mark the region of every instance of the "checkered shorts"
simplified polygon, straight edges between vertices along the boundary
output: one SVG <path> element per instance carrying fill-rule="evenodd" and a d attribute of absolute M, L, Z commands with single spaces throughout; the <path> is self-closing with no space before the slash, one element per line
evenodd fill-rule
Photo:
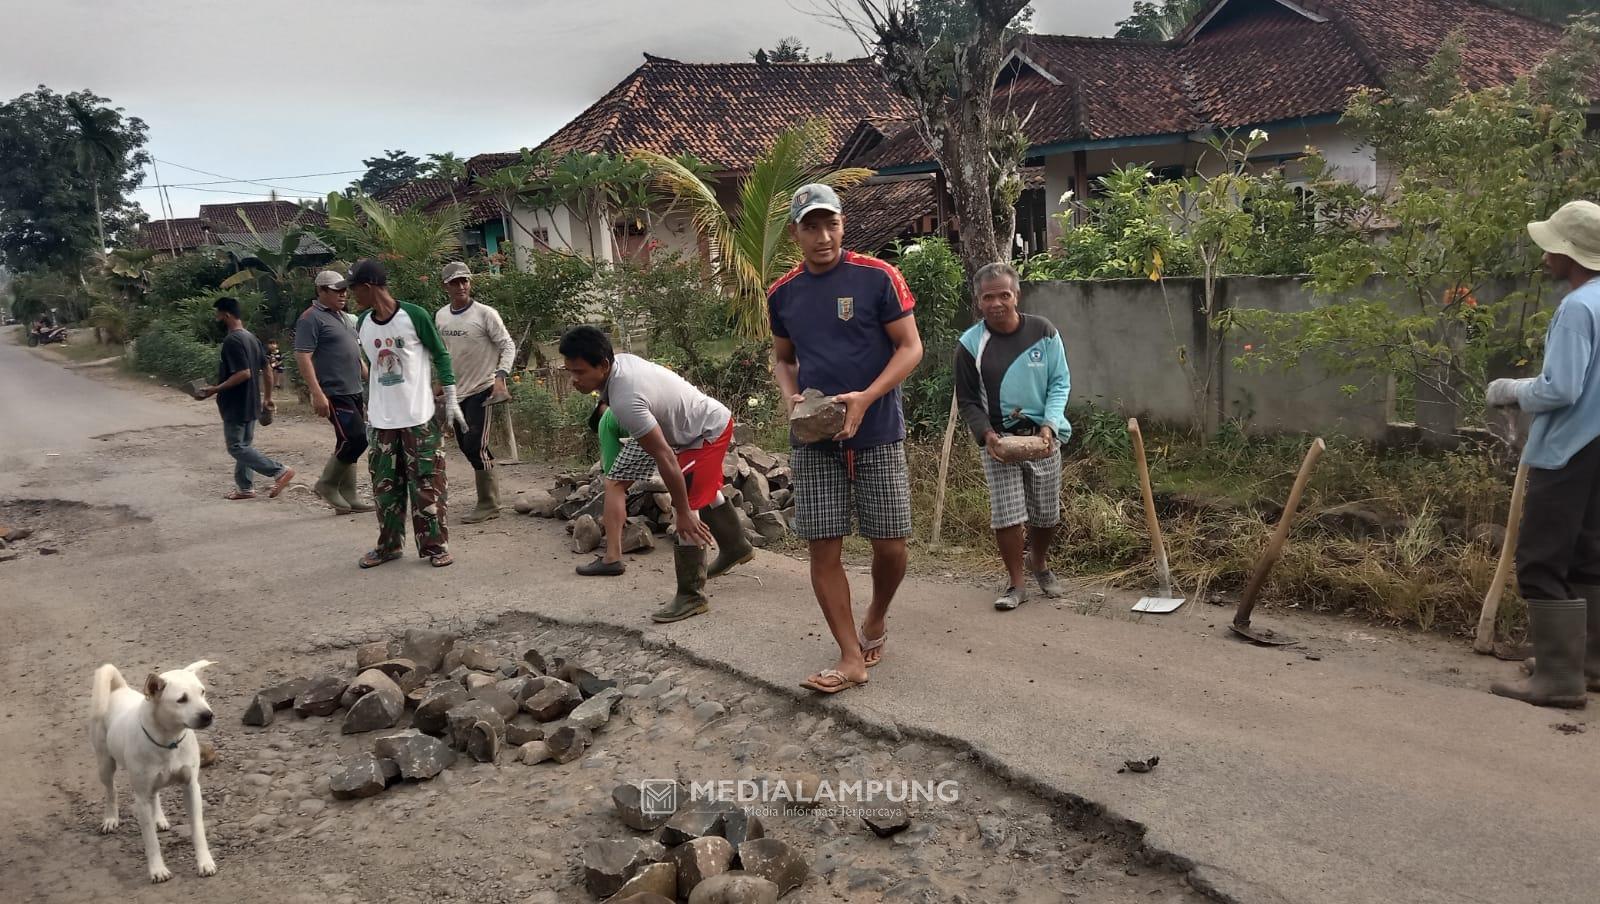
<path fill-rule="evenodd" d="M 981 455 L 990 495 L 991 513 L 991 526 L 997 530 L 1018 526 L 1025 522 L 1033 527 L 1050 528 L 1058 525 L 1061 517 L 1061 488 L 1062 466 L 1059 443 L 1052 455 L 1042 460 L 1004 464 L 993 459 L 985 449 Z"/>
<path fill-rule="evenodd" d="M 623 443 L 610 471 L 606 476 L 610 479 L 620 481 L 641 481 L 648 480 L 655 475 L 657 470 L 655 461 L 650 454 L 643 449 L 640 443 L 630 440 Z"/>
<path fill-rule="evenodd" d="M 898 442 L 854 451 L 854 476 L 852 480 L 846 461 L 851 451 L 832 446 L 802 446 L 792 449 L 791 459 L 796 505 L 796 534 L 805 541 L 842 537 L 851 533 L 853 520 L 862 536 L 869 539 L 891 539 L 909 537 L 912 529 L 909 482 L 903 442 Z"/>

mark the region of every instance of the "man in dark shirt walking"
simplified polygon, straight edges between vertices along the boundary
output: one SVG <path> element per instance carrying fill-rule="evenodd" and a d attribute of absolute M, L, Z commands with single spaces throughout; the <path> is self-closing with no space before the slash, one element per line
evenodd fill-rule
<path fill-rule="evenodd" d="M 294 349 L 299 372 L 307 385 L 314 413 L 329 420 L 335 431 L 335 448 L 313 490 L 339 514 L 374 511 L 373 505 L 360 499 L 357 488 L 355 466 L 368 446 L 363 393 L 366 376 L 359 341 L 347 310 L 348 290 L 344 275 L 327 269 L 316 276 L 316 299 L 297 320 L 294 337 Z"/>
<path fill-rule="evenodd" d="M 911 517 L 900 386 L 920 362 L 924 351 L 913 317 L 914 298 L 899 271 L 888 263 L 843 249 L 844 218 L 838 197 L 828 185 L 814 184 L 800 188 L 791 202 L 790 231 L 803 253 L 803 263 L 772 285 L 767 298 L 774 341 L 775 377 L 788 404 L 796 403 L 803 389 L 817 389 L 845 406 L 845 427 L 830 441 L 794 447 L 792 457 L 796 495 L 796 534 L 809 542 L 811 583 L 841 654 L 835 666 L 810 676 L 802 685 L 829 695 L 867 682 L 867 669 L 881 661 L 889 606 L 905 572 Z M 843 539 L 853 524 L 872 543 L 873 600 L 858 632 L 855 624 L 848 580 L 841 561 Z"/>
<path fill-rule="evenodd" d="M 221 346 L 217 383 L 201 390 L 200 398 L 215 397 L 222 419 L 227 450 L 235 460 L 235 491 L 224 497 L 231 500 L 254 499 L 252 471 L 275 479 L 268 496 L 275 499 L 294 476 L 293 470 L 267 457 L 252 447 L 254 427 L 263 409 L 273 410 L 272 388 L 265 350 L 260 341 L 243 326 L 240 304 L 235 298 L 221 297 L 214 304 L 215 317 L 228 331 Z"/>

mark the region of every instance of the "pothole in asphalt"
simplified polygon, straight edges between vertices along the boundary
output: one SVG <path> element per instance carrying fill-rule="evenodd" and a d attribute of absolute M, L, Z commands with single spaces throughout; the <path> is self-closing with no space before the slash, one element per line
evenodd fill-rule
<path fill-rule="evenodd" d="M 413 689 L 415 699 L 470 684 L 516 695 L 516 680 L 562 671 L 592 693 L 616 697 L 609 718 L 592 729 L 592 743 L 566 763 L 524 755 L 501 734 L 498 757 L 483 763 L 484 745 L 466 737 L 453 762 L 431 779 L 371 782 L 367 799 L 334 799 L 334 774 L 369 761 L 378 740 L 423 723 L 412 704 L 390 729 L 343 734 L 350 709 L 303 717 L 284 707 L 265 728 L 241 727 L 241 716 L 258 688 L 235 687 L 219 709 L 218 764 L 204 773 L 209 835 L 219 863 L 267 901 L 425 899 L 520 904 L 603 900 L 621 876 L 640 873 L 655 856 L 675 864 L 655 875 L 686 875 L 671 853 L 682 838 L 629 827 L 613 797 L 619 786 L 677 787 L 679 812 L 733 807 L 758 818 L 765 835 L 797 853 L 806 879 L 782 901 L 1051 902 L 1201 901 L 1180 875 L 1141 861 L 1134 841 L 1083 812 L 1033 795 L 985 771 L 971 755 L 931 742 L 897 740 L 852 727 L 826 707 L 779 694 L 606 628 L 555 626 L 518 614 L 456 643 L 457 656 Z M 572 723 L 529 697 L 509 720 L 520 742 Z M 357 650 L 343 650 L 335 662 L 302 661 L 300 672 L 258 676 L 266 683 L 328 675 L 354 682 Z M 910 823 L 891 837 L 881 837 L 863 821 L 858 798 L 878 788 L 876 821 Z M 725 867 L 743 848 L 706 841 L 693 869 Z M 613 843 L 622 854 L 607 867 L 612 879 L 593 884 L 596 843 Z M 801 787 L 817 787 L 811 806 L 785 799 Z M 366 650 L 393 659 L 410 651 L 396 646 Z M 700 828 L 732 835 L 728 817 Z M 411 685 L 404 663 L 385 667 Z M 123 844 L 136 858 L 136 836 Z"/>
<path fill-rule="evenodd" d="M 125 506 L 98 506 L 70 500 L 54 499 L 0 499 L 0 562 L 12 561 L 26 555 L 54 555 L 62 553 L 70 545 L 100 531 L 148 522 L 150 519 Z"/>

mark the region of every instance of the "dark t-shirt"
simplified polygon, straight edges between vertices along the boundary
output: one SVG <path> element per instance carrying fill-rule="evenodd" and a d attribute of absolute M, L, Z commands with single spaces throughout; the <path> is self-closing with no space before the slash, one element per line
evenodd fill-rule
<path fill-rule="evenodd" d="M 814 388 L 829 395 L 866 390 L 882 374 L 895 350 L 886 328 L 889 323 L 911 315 L 915 301 L 901 273 L 892 265 L 868 256 L 847 251 L 840 263 L 822 275 L 813 274 L 801 264 L 774 284 L 768 293 L 769 316 L 773 335 L 791 340 L 797 350 L 799 390 Z M 869 408 L 856 435 L 842 444 L 847 448 L 864 449 L 901 441 L 906 437 L 900 388 L 896 388 Z"/>
<path fill-rule="evenodd" d="M 259 417 L 261 410 L 262 372 L 267 365 L 265 349 L 256 337 L 247 330 L 241 329 L 229 333 L 222 343 L 216 383 L 220 384 L 242 369 L 252 372 L 249 379 L 216 395 L 217 406 L 224 422 L 249 422 Z"/>
<path fill-rule="evenodd" d="M 355 329 L 344 314 L 313 303 L 298 319 L 295 326 L 294 351 L 310 353 L 317 380 L 324 394 L 330 397 L 353 396 L 365 392 L 361 371 L 361 348 Z"/>

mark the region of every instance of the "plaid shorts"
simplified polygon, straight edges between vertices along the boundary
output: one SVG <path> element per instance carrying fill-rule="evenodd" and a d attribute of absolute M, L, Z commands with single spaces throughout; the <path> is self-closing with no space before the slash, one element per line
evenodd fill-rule
<path fill-rule="evenodd" d="M 622 481 L 641 481 L 648 480 L 656 474 L 656 462 L 642 447 L 638 442 L 629 440 L 623 443 L 610 471 L 606 476 L 611 480 Z"/>
<path fill-rule="evenodd" d="M 796 505 L 796 535 L 807 541 L 842 537 L 852 533 L 852 520 L 859 528 L 860 535 L 869 539 L 892 539 L 908 537 L 912 530 L 909 482 L 903 442 L 899 442 L 853 451 L 853 479 L 846 461 L 852 451 L 829 445 L 795 447 L 791 455 Z"/>
<path fill-rule="evenodd" d="M 1059 443 L 1052 455 L 1042 460 L 1004 464 L 992 458 L 985 449 L 981 455 L 990 496 L 992 528 L 999 530 L 1017 526 L 1025 522 L 1035 528 L 1049 528 L 1057 526 L 1061 519 L 1061 488 L 1062 466 Z"/>

